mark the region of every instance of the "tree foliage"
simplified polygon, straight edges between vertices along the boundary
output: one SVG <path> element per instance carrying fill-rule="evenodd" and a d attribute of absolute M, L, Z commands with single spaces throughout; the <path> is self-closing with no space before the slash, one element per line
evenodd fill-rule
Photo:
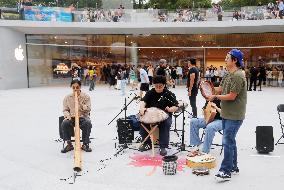
<path fill-rule="evenodd" d="M 246 6 L 251 6 L 266 5 L 270 2 L 276 2 L 272 0 L 248 0 L 250 1 L 246 0 L 222 0 L 220 3 L 223 8 L 225 9 L 234 8 L 238 8 Z"/>
<path fill-rule="evenodd" d="M 15 7 L 18 1 L 19 0 L 0 0 L 0 7 Z"/>
<path fill-rule="evenodd" d="M 161 9 L 171 9 L 188 8 L 207 8 L 211 7 L 211 0 L 150 0 L 148 3 L 150 7 Z"/>

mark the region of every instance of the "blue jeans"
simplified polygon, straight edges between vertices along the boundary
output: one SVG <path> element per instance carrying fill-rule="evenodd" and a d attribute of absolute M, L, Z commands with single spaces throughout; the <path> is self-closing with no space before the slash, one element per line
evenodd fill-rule
<path fill-rule="evenodd" d="M 121 87 L 120 86 L 121 89 L 121 95 L 124 96 L 125 94 L 125 90 L 127 81 L 128 80 L 124 79 L 122 80 L 121 81 L 121 85 L 120 83 Z"/>
<path fill-rule="evenodd" d="M 205 128 L 205 135 L 204 139 L 202 152 L 207 153 L 209 154 L 212 143 L 213 140 L 216 132 L 222 130 L 222 120 L 215 120 L 206 126 L 205 119 L 203 118 L 192 118 L 190 122 L 190 145 L 197 146 L 201 144 L 202 143 L 199 137 L 199 129 L 201 128 Z"/>
<path fill-rule="evenodd" d="M 225 173 L 230 174 L 232 169 L 236 168 L 237 166 L 237 149 L 236 142 L 235 138 L 238 131 L 243 122 L 243 120 L 234 120 L 224 119 L 222 120 L 223 134 L 223 139 L 222 141 L 224 149 L 224 157 L 220 167 L 219 171 L 223 171 Z"/>
<path fill-rule="evenodd" d="M 95 82 L 93 78 L 91 81 L 90 79 L 90 83 L 89 90 L 90 91 L 94 90 Z"/>

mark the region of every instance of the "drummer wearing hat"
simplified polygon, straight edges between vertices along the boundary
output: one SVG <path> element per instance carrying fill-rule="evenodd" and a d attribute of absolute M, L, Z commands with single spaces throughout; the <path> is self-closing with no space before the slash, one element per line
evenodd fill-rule
<path fill-rule="evenodd" d="M 215 88 L 218 93 L 217 95 L 213 95 L 208 98 L 209 102 L 216 98 L 221 100 L 221 113 L 222 121 L 223 135 L 224 157 L 219 170 L 219 174 L 215 175 L 218 181 L 227 181 L 231 179 L 231 173 L 238 173 L 239 171 L 237 159 L 237 152 L 236 141 L 235 139 L 238 131 L 242 124 L 245 117 L 246 110 L 247 96 L 246 80 L 241 68 L 245 67 L 244 66 L 243 61 L 243 53 L 237 49 L 233 49 L 227 53 L 225 60 L 228 71 L 221 82 L 219 87 Z"/>
<path fill-rule="evenodd" d="M 145 95 L 142 99 L 140 105 L 140 110 L 139 112 L 141 116 L 143 116 L 147 108 L 154 107 L 158 108 L 166 112 L 170 116 L 165 120 L 160 122 L 158 128 L 159 126 L 159 137 L 160 155 L 165 156 L 167 153 L 166 147 L 167 149 L 169 142 L 169 135 L 170 129 L 172 122 L 172 113 L 178 110 L 178 107 L 175 105 L 178 105 L 175 94 L 170 91 L 166 88 L 165 89 L 166 83 L 166 79 L 164 76 L 158 75 L 153 78 L 153 80 L 154 88 L 153 88 L 145 94 Z M 150 138 L 138 149 L 141 151 L 145 151 L 151 149 L 151 142 Z M 143 139 L 144 140 L 148 134 L 145 130 L 145 129 L 141 127 L 140 133 Z"/>

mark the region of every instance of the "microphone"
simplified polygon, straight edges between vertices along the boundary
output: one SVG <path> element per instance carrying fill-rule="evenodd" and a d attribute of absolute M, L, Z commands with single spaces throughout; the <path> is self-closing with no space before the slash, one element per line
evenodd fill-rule
<path fill-rule="evenodd" d="M 169 94 L 171 98 L 175 99 L 175 97 L 167 91 L 168 92 L 166 92 L 159 98 L 158 102 L 161 100 L 165 99 L 166 100 L 176 106 L 179 107 L 178 104 L 179 103 L 176 103 L 172 100 L 165 96 L 168 94 Z"/>
<path fill-rule="evenodd" d="M 178 104 L 177 104 L 171 100 L 165 97 L 166 100 L 178 107 Z"/>
<path fill-rule="evenodd" d="M 158 102 L 164 99 L 168 99 L 166 98 L 166 94 L 168 94 L 167 90 L 166 92 L 162 94 L 162 95 L 158 100 Z"/>

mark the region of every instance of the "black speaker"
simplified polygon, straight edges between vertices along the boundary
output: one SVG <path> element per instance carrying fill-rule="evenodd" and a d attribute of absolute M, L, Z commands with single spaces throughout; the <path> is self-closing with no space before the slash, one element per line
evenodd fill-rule
<path fill-rule="evenodd" d="M 256 129 L 256 150 L 260 153 L 268 153 L 273 151 L 274 149 L 274 142 L 273 131 L 273 127 L 271 126 L 257 126 Z"/>
<path fill-rule="evenodd" d="M 117 128 L 119 144 L 132 143 L 132 140 L 134 140 L 134 131 L 131 125 L 131 123 L 129 119 L 123 119 L 121 118 L 117 120 Z"/>

